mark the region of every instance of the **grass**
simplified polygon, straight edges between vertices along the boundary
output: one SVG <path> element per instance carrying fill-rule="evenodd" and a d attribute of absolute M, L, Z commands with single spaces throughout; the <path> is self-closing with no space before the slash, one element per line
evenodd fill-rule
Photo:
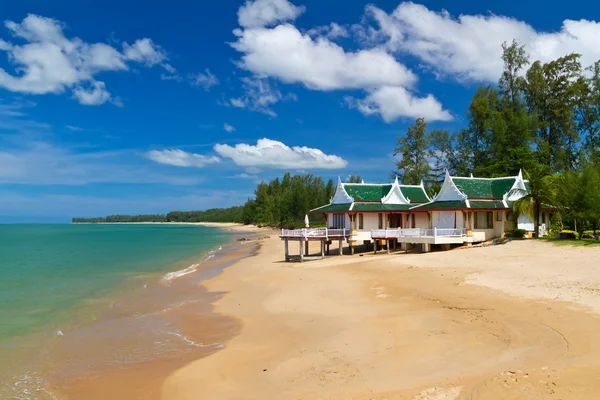
<path fill-rule="evenodd" d="M 563 246 L 567 245 L 574 246 L 600 246 L 600 240 L 592 239 L 566 239 L 546 238 L 536 239 L 543 241 L 555 244 L 556 245 Z"/>

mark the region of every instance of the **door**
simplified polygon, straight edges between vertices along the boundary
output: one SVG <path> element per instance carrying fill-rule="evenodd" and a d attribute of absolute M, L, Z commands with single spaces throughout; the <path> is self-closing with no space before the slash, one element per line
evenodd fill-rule
<path fill-rule="evenodd" d="M 456 225 L 455 224 L 456 213 L 453 211 L 449 212 L 438 212 L 437 219 L 435 227 L 439 229 L 454 229 Z"/>

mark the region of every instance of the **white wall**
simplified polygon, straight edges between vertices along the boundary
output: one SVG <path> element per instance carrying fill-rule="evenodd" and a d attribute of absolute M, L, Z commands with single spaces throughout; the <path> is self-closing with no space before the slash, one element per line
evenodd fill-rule
<path fill-rule="evenodd" d="M 415 228 L 430 228 L 429 223 L 428 213 L 426 212 L 422 212 L 418 213 L 414 213 L 415 217 Z"/>

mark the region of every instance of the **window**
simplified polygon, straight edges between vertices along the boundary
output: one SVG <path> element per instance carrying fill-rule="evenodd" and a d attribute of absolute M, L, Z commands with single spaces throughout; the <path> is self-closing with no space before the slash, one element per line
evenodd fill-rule
<path fill-rule="evenodd" d="M 363 215 L 364 214 L 360 213 L 358 215 L 358 229 L 364 229 L 364 220 Z"/>
<path fill-rule="evenodd" d="M 343 214 L 333 214 L 333 228 L 336 229 L 344 229 L 345 227 L 345 215 Z"/>
<path fill-rule="evenodd" d="M 379 213 L 378 216 L 378 227 L 379 229 L 383 229 L 383 214 Z"/>
<path fill-rule="evenodd" d="M 509 221 L 514 221 L 514 215 L 513 211 L 509 210 L 508 212 L 507 210 L 506 220 Z"/>
<path fill-rule="evenodd" d="M 479 212 L 475 212 L 475 228 L 478 229 L 493 229 L 493 212 L 491 211 L 483 211 Z"/>
<path fill-rule="evenodd" d="M 496 212 L 497 216 L 497 221 L 501 222 L 503 220 L 502 213 L 501 211 L 498 211 Z"/>

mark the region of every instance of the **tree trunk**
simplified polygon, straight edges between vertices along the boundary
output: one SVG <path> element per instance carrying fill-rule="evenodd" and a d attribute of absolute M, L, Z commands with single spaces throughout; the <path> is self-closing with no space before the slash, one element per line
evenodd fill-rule
<path fill-rule="evenodd" d="M 540 205 L 537 200 L 535 201 L 534 202 L 534 229 L 533 236 L 534 238 L 538 238 L 539 234 L 539 229 L 540 209 Z"/>

